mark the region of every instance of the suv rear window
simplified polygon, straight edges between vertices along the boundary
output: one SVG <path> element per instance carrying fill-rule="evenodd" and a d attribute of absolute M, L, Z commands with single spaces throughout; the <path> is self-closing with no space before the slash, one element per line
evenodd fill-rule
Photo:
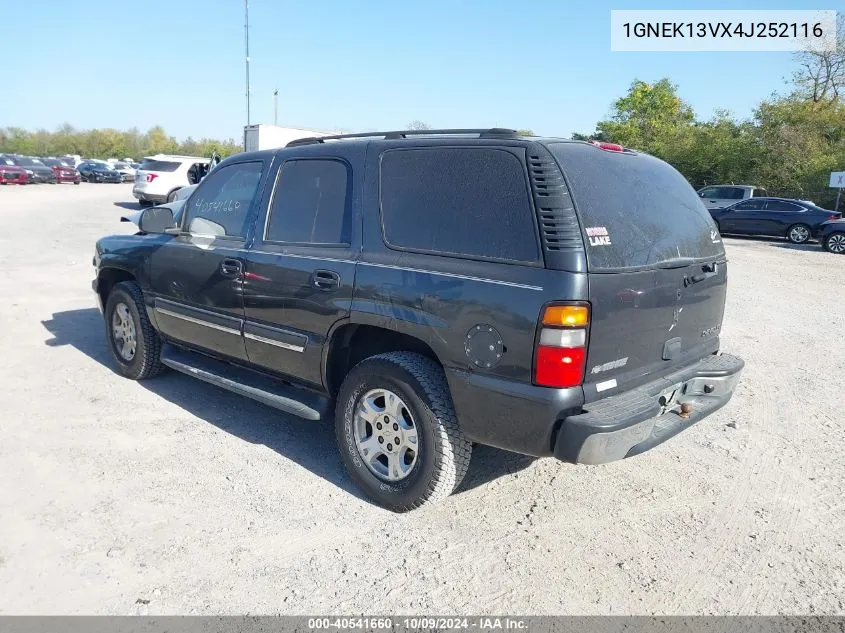
<path fill-rule="evenodd" d="M 602 271 L 653 266 L 678 258 L 709 258 L 723 255 L 724 250 L 712 218 L 695 191 L 681 174 L 665 162 L 647 155 L 605 151 L 583 143 L 552 143 L 548 147 L 560 164 L 567 181 L 584 233 L 590 271 Z"/>
<path fill-rule="evenodd" d="M 494 259 L 523 262 L 536 262 L 539 258 L 538 236 L 523 164 L 514 154 L 502 149 L 473 147 L 459 148 L 432 147 L 386 150 L 381 157 L 380 196 L 384 237 L 389 245 L 400 249 L 486 259 Z"/>
<path fill-rule="evenodd" d="M 173 172 L 177 170 L 181 164 L 180 162 L 176 162 L 150 159 L 144 159 L 139 168 L 141 170 L 148 171 L 169 172 Z"/>

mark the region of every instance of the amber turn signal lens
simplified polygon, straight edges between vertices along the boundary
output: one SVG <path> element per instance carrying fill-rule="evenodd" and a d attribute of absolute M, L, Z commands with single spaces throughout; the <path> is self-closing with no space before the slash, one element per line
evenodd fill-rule
<path fill-rule="evenodd" d="M 589 321 L 589 309 L 585 306 L 550 306 L 545 308 L 542 321 L 543 325 L 556 326 L 567 326 L 571 327 L 586 326 Z"/>

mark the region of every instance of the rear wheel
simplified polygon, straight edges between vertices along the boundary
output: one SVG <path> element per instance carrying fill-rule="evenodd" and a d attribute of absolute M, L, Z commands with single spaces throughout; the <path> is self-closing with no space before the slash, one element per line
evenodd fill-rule
<path fill-rule="evenodd" d="M 403 512 L 440 500 L 451 494 L 463 478 L 468 468 L 472 447 L 459 429 L 443 369 L 432 360 L 411 352 L 394 352 L 368 358 L 354 367 L 343 382 L 338 396 L 335 423 L 338 446 L 347 471 L 362 491 L 377 504 L 394 511 Z"/>
<path fill-rule="evenodd" d="M 126 377 L 135 380 L 141 380 L 155 376 L 164 369 L 160 359 L 161 347 L 161 340 L 149 321 L 140 287 L 134 282 L 121 282 L 115 286 L 109 294 L 104 311 L 106 334 L 110 344 L 110 348 L 117 363 L 119 372 Z"/>
<path fill-rule="evenodd" d="M 168 203 L 173 202 L 174 199 L 179 189 L 175 189 L 168 194 L 166 200 Z"/>
<path fill-rule="evenodd" d="M 144 207 L 153 205 L 152 204 L 152 202 L 148 200 L 143 199 L 139 199 L 138 202 L 139 206 Z"/>
<path fill-rule="evenodd" d="M 825 240 L 823 246 L 827 251 L 838 254 L 845 254 L 845 232 L 833 232 Z"/>
<path fill-rule="evenodd" d="M 797 224 L 790 227 L 787 232 L 787 238 L 791 243 L 800 244 L 807 242 L 811 238 L 811 233 L 809 227 L 803 224 Z"/>

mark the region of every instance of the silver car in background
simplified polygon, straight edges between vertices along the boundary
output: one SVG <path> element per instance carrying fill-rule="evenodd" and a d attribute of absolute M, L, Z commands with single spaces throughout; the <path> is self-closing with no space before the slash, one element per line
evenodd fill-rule
<path fill-rule="evenodd" d="M 707 209 L 722 208 L 727 207 L 745 199 L 768 196 L 767 191 L 761 187 L 749 185 L 711 185 L 702 188 L 697 192 L 702 201 Z"/>

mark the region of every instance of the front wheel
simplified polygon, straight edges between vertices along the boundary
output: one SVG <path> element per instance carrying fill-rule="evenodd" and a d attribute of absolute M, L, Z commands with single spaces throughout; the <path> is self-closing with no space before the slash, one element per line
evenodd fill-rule
<path fill-rule="evenodd" d="M 845 254 L 845 232 L 833 232 L 824 241 L 823 245 L 826 250 L 832 253 L 841 254 Z"/>
<path fill-rule="evenodd" d="M 104 312 L 106 333 L 112 353 L 118 364 L 118 370 L 123 376 L 135 380 L 142 380 L 159 374 L 164 369 L 160 359 L 161 347 L 161 340 L 149 321 L 140 287 L 134 282 L 121 282 L 114 287 L 108 296 Z"/>
<path fill-rule="evenodd" d="M 443 369 L 431 359 L 411 352 L 393 352 L 368 358 L 354 367 L 343 382 L 337 401 L 335 428 L 339 449 L 347 471 L 362 491 L 377 504 L 396 512 L 403 512 L 443 499 L 453 492 L 465 475 L 470 461 L 472 447 L 459 428 Z"/>
<path fill-rule="evenodd" d="M 787 239 L 794 244 L 802 244 L 810 240 L 811 234 L 809 227 L 803 224 L 797 224 L 790 227 L 787 232 Z"/>

